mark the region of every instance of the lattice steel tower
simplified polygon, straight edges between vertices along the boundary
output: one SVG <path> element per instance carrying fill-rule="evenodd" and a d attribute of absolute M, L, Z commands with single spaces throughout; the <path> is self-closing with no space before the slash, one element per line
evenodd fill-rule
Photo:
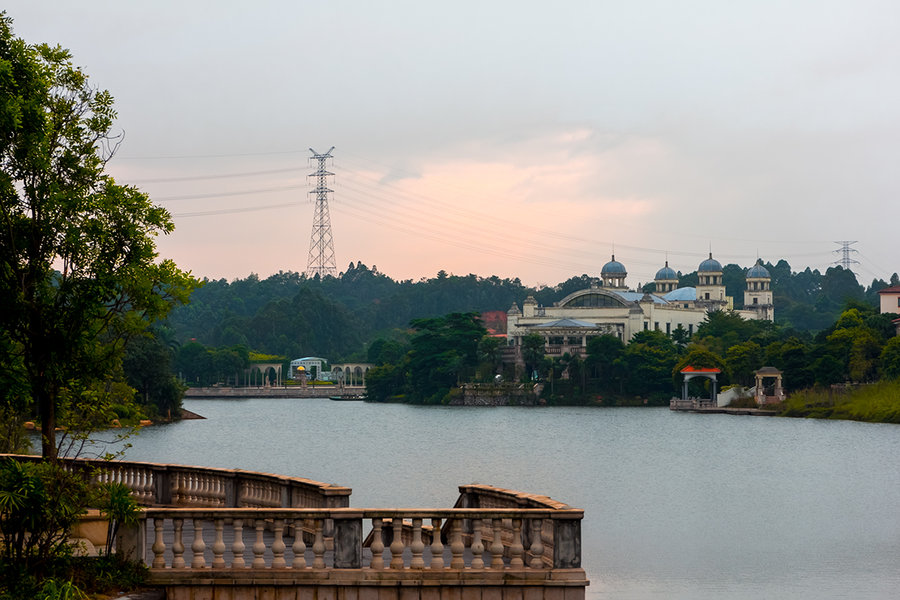
<path fill-rule="evenodd" d="M 326 153 L 320 154 L 311 148 L 312 158 L 318 160 L 318 169 L 308 177 L 316 177 L 316 187 L 308 193 L 315 194 L 315 209 L 312 227 L 307 268 L 305 274 L 309 279 L 317 274 L 321 277 L 337 274 L 333 241 L 328 204 L 328 194 L 334 192 L 327 187 L 327 177 L 335 175 L 325 169 L 327 159 L 332 158 L 333 146 Z"/>
<path fill-rule="evenodd" d="M 859 261 L 850 258 L 850 254 L 858 251 L 850 247 L 853 244 L 857 243 L 857 241 L 835 241 L 834 243 L 839 244 L 843 247 L 832 251 L 835 253 L 842 253 L 842 258 L 832 264 L 841 265 L 846 270 L 851 270 L 851 264 L 859 264 Z"/>

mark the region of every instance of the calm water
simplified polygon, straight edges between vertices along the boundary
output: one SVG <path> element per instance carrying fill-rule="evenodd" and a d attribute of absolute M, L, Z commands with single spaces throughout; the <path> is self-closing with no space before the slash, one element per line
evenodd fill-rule
<path fill-rule="evenodd" d="M 671 413 L 668 409 L 504 408 L 421 407 L 313 400 L 188 400 L 185 407 L 208 418 L 149 428 L 133 439 L 128 459 L 248 469 L 307 477 L 352 487 L 351 505 L 361 507 L 451 507 L 457 496 L 457 485 L 475 482 L 545 494 L 585 510 L 583 563 L 591 582 L 587 596 L 592 599 L 899 598 L 900 590 L 900 426 L 839 422 Z"/>

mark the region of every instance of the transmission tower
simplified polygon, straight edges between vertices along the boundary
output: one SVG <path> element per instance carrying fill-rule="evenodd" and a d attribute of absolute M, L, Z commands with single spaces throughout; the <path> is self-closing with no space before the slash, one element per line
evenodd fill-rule
<path fill-rule="evenodd" d="M 326 153 L 321 154 L 310 148 L 314 159 L 318 160 L 318 169 L 308 177 L 316 177 L 316 187 L 308 193 L 315 194 L 315 209 L 312 227 L 307 268 L 305 274 L 309 279 L 318 274 L 321 277 L 337 274 L 333 241 L 328 205 L 328 194 L 334 192 L 327 187 L 327 177 L 335 175 L 325 169 L 327 159 L 332 158 L 333 146 Z"/>
<path fill-rule="evenodd" d="M 833 263 L 841 266 L 846 270 L 851 270 L 851 264 L 860 264 L 859 261 L 850 258 L 851 254 L 858 251 L 850 247 L 858 241 L 835 241 L 834 243 L 841 245 L 840 249 L 833 250 L 834 253 L 841 253 L 842 255 L 841 259 Z"/>

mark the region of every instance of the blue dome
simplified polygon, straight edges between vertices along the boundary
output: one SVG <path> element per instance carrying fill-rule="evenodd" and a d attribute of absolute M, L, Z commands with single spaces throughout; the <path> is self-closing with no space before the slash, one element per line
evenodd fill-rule
<path fill-rule="evenodd" d="M 770 274 L 766 268 L 762 264 L 760 259 L 754 266 L 748 270 L 746 277 L 749 278 L 771 278 Z"/>
<path fill-rule="evenodd" d="M 698 272 L 721 272 L 722 268 L 721 264 L 716 260 L 712 258 L 712 253 L 710 253 L 709 258 L 705 260 L 699 265 Z"/>
<path fill-rule="evenodd" d="M 668 262 L 666 260 L 666 265 L 658 271 L 655 276 L 655 280 L 677 280 L 678 278 L 677 273 L 672 269 L 668 266 Z"/>
<path fill-rule="evenodd" d="M 601 275 L 615 275 L 619 274 L 626 275 L 627 271 L 624 265 L 620 262 L 616 261 L 614 255 L 612 255 L 612 260 L 604 265 L 601 271 Z"/>

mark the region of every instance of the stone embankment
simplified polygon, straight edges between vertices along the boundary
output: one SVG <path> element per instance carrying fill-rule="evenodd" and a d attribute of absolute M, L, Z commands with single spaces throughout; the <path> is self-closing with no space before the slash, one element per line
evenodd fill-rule
<path fill-rule="evenodd" d="M 450 401 L 450 405 L 459 406 L 535 406 L 541 404 L 540 397 L 541 387 L 515 383 L 485 384 L 472 383 L 462 385 L 460 389 L 461 393 Z"/>
<path fill-rule="evenodd" d="M 358 397 L 365 393 L 365 388 L 361 386 L 346 386 L 342 388 L 338 386 L 298 386 L 266 387 L 191 387 L 185 393 L 185 398 L 319 398 L 337 396 Z"/>

